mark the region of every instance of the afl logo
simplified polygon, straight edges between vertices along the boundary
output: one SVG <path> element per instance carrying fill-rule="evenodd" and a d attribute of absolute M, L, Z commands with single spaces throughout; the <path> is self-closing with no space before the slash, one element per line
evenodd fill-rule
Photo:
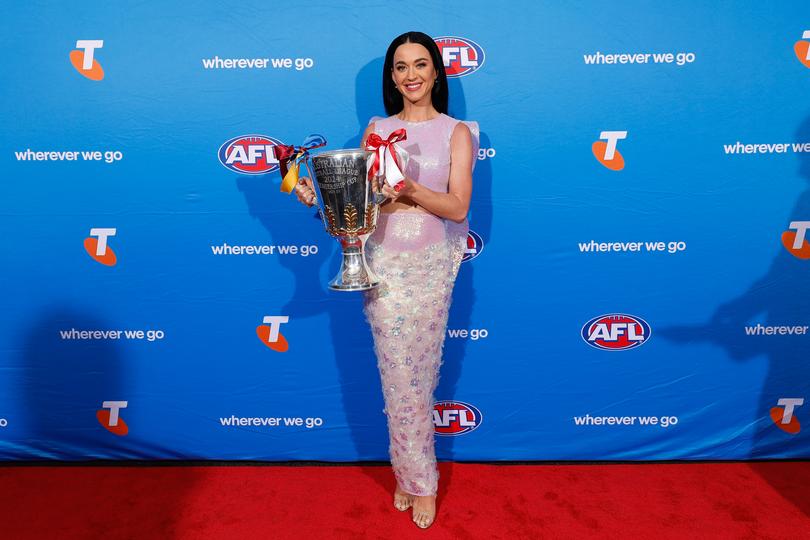
<path fill-rule="evenodd" d="M 464 251 L 462 262 L 465 262 L 473 259 L 479 255 L 483 250 L 484 245 L 481 236 L 470 229 L 467 236 L 463 241 L 464 243 L 463 247 Z"/>
<path fill-rule="evenodd" d="M 218 154 L 219 160 L 223 166 L 230 170 L 241 174 L 258 175 L 269 173 L 278 169 L 278 162 L 275 158 L 272 148 L 277 145 L 283 143 L 273 138 L 262 135 L 251 134 L 239 136 L 226 141 L 219 149 Z"/>
<path fill-rule="evenodd" d="M 445 36 L 434 38 L 434 39 L 441 53 L 447 77 L 459 77 L 467 75 L 481 68 L 484 62 L 485 58 L 484 50 L 476 43 L 470 39 L 459 37 Z"/>
<path fill-rule="evenodd" d="M 434 403 L 433 420 L 436 435 L 441 435 L 454 436 L 468 433 L 476 429 L 481 425 L 482 419 L 482 414 L 477 408 L 467 403 L 451 401 L 439 402 Z"/>
<path fill-rule="evenodd" d="M 587 322 L 583 327 L 581 333 L 585 342 L 596 348 L 606 350 L 624 350 L 639 347 L 648 341 L 651 334 L 651 329 L 648 323 L 640 318 L 625 314 L 609 314 L 597 317 Z"/>

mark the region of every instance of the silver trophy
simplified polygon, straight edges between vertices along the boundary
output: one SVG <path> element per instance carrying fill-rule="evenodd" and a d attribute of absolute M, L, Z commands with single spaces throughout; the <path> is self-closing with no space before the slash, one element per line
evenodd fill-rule
<path fill-rule="evenodd" d="M 376 287 L 381 280 L 369 269 L 364 256 L 365 239 L 376 229 L 380 201 L 384 198 L 371 187 L 377 179 L 368 180 L 368 161 L 373 152 L 360 149 L 346 149 L 325 152 L 312 156 L 314 182 L 317 188 L 319 209 L 327 232 L 338 239 L 341 245 L 343 257 L 339 273 L 329 284 L 330 289 L 341 291 L 361 291 Z"/>

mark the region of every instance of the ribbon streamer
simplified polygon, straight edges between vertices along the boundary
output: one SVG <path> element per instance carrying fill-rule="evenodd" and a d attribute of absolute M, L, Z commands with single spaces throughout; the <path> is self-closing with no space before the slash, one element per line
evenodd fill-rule
<path fill-rule="evenodd" d="M 285 145 L 277 145 L 273 147 L 274 154 L 279 163 L 279 167 L 282 178 L 281 191 L 289 194 L 294 190 L 299 178 L 300 165 L 306 158 L 310 150 L 325 146 L 328 143 L 322 135 L 314 134 L 307 137 L 304 141 L 301 146 Z"/>
<path fill-rule="evenodd" d="M 384 176 L 386 182 L 398 193 L 404 186 L 404 175 L 401 169 L 399 159 L 397 153 L 398 148 L 394 143 L 407 139 L 406 129 L 400 128 L 389 135 L 387 139 L 384 139 L 375 133 L 369 135 L 366 142 L 366 149 L 375 151 L 373 161 L 370 166 L 368 175 L 370 179 L 376 176 Z"/>

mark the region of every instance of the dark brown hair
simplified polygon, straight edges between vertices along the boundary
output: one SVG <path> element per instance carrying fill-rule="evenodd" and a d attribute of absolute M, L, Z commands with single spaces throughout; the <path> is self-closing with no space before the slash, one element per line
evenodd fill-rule
<path fill-rule="evenodd" d="M 393 61 L 395 50 L 404 43 L 413 43 L 422 45 L 428 50 L 437 74 L 437 79 L 432 88 L 431 95 L 431 101 L 433 106 L 438 112 L 447 114 L 448 108 L 448 89 L 445 69 L 439 48 L 431 37 L 421 32 L 410 31 L 395 38 L 388 47 L 384 61 L 382 77 L 382 88 L 384 104 L 387 114 L 394 115 L 400 112 L 404 108 L 403 98 L 392 79 Z"/>

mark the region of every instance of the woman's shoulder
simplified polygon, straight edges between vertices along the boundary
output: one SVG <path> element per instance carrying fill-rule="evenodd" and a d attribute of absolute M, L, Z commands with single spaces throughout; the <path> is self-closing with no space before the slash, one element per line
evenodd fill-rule
<path fill-rule="evenodd" d="M 368 126 L 374 125 L 377 126 L 386 125 L 397 119 L 396 118 L 395 114 L 387 117 L 377 116 L 372 116 L 368 122 Z"/>
<path fill-rule="evenodd" d="M 457 133 L 466 129 L 469 133 L 470 141 L 472 147 L 473 161 L 472 165 L 474 169 L 476 158 L 480 145 L 480 134 L 478 122 L 474 121 L 457 119 L 447 116 L 448 119 L 452 121 L 450 129 L 450 140 L 451 148 L 454 143 L 454 135 Z"/>
<path fill-rule="evenodd" d="M 387 129 L 385 125 L 387 118 L 375 115 L 370 118 L 367 125 L 363 138 L 363 140 L 372 133 L 377 133 L 378 135 L 382 133 Z"/>
<path fill-rule="evenodd" d="M 470 120 L 461 120 L 450 116 L 446 114 L 442 114 L 445 118 L 445 120 L 452 129 L 454 130 L 460 125 L 466 126 L 469 130 L 473 138 L 477 138 L 479 133 L 479 127 L 478 122 Z"/>
<path fill-rule="evenodd" d="M 468 130 L 474 145 L 476 145 L 479 139 L 480 135 L 478 122 L 469 120 L 462 120 L 451 117 L 447 115 L 445 115 L 448 125 L 451 137 L 455 134 L 465 129 Z"/>
<path fill-rule="evenodd" d="M 474 120 L 460 120 L 451 116 L 445 115 L 452 123 L 454 128 L 460 124 L 467 126 L 473 136 L 478 135 L 478 123 Z"/>

